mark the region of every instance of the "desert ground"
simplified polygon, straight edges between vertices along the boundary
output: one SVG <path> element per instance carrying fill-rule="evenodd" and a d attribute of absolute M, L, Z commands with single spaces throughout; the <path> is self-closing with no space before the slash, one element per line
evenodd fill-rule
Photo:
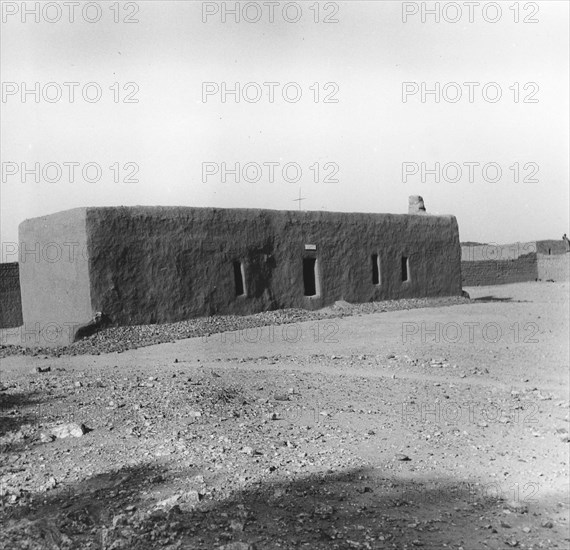
<path fill-rule="evenodd" d="M 7 549 L 293 549 L 548 549 L 569 547 L 569 283 L 523 283 L 492 287 L 467 288 L 472 301 L 415 309 L 368 312 L 356 309 L 349 314 L 206 335 L 116 352 L 57 356 L 38 352 L 34 355 L 6 353 L 1 361 L 0 406 L 0 548 Z"/>

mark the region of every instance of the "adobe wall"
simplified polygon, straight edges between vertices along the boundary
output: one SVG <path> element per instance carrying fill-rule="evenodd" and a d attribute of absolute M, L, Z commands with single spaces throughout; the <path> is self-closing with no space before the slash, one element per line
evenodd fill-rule
<path fill-rule="evenodd" d="M 462 279 L 463 286 L 479 286 L 503 284 L 531 281 L 535 281 L 538 279 L 537 254 L 528 254 L 513 260 L 505 260 L 465 261 L 461 261 Z"/>
<path fill-rule="evenodd" d="M 22 323 L 22 310 L 18 262 L 0 263 L 0 328 L 8 328 L 19 327 Z"/>
<path fill-rule="evenodd" d="M 214 314 L 246 314 L 270 309 L 296 307 L 314 309 L 342 300 L 354 302 L 410 297 L 453 295 L 461 295 L 460 248 L 457 221 L 451 216 L 406 215 L 167 207 L 89 208 L 87 214 L 91 310 L 104 312 L 117 324 L 161 323 Z M 304 297 L 302 257 L 317 257 L 320 286 L 319 297 Z M 243 261 L 248 296 L 236 296 L 232 261 Z M 372 285 L 371 254 L 380 256 L 381 285 Z M 401 255 L 409 256 L 410 282 L 401 282 Z M 305 245 L 316 245 L 316 251 L 305 251 Z"/>
<path fill-rule="evenodd" d="M 491 243 L 482 245 L 461 245 L 461 258 L 462 262 L 477 262 L 490 260 L 495 261 L 515 260 L 522 256 L 530 254 L 537 253 L 538 247 L 538 242 L 519 242 L 515 243 L 499 245 L 495 243 Z"/>
<path fill-rule="evenodd" d="M 547 256 L 539 255 L 537 259 L 538 269 L 538 279 L 542 281 L 566 281 L 570 280 L 570 254 L 567 253 Z"/>
<path fill-rule="evenodd" d="M 93 316 L 91 305 L 87 253 L 86 209 L 80 208 L 24 221 L 19 226 L 20 257 L 19 268 L 24 326 L 22 332 L 22 344 L 31 346 L 65 344 L 73 339 L 74 327 L 88 322 Z"/>
<path fill-rule="evenodd" d="M 568 251 L 567 244 L 561 239 L 557 240 L 544 240 L 536 242 L 537 250 L 537 254 L 548 255 L 557 255 L 564 254 Z"/>
<path fill-rule="evenodd" d="M 461 245 L 462 260 L 461 265 L 463 286 L 475 286 L 503 284 L 541 280 L 568 280 L 568 261 L 565 257 L 567 244 L 561 240 L 546 240 L 500 245 L 493 244 L 477 245 Z"/>

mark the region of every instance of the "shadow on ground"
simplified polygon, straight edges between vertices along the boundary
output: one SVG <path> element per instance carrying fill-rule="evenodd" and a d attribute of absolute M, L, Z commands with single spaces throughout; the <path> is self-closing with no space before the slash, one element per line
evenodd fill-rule
<path fill-rule="evenodd" d="M 521 531 L 523 525 L 539 521 L 541 505 L 536 502 L 522 504 L 519 510 L 505 511 L 506 504 L 492 489 L 457 480 L 443 479 L 414 481 L 392 478 L 379 469 L 359 468 L 322 474 L 300 475 L 289 480 L 277 477 L 277 472 L 267 474 L 267 479 L 230 493 L 200 480 L 195 489 L 196 469 L 172 471 L 158 464 L 126 468 L 91 477 L 81 482 L 40 494 L 33 494 L 21 505 L 2 508 L 1 548 L 58 549 L 140 549 L 165 548 L 169 550 L 210 549 L 227 546 L 230 550 L 290 548 L 331 549 L 435 548 L 500 548 L 520 546 L 522 535 L 528 549 L 541 533 L 533 526 L 528 535 Z M 563 536 L 550 529 L 547 534 L 550 539 Z"/>
<path fill-rule="evenodd" d="M 17 450 L 27 436 L 27 427 L 30 427 L 37 423 L 40 415 L 39 412 L 41 405 L 49 398 L 41 391 L 32 390 L 30 391 L 23 391 L 16 393 L 8 393 L 5 391 L 0 391 L 0 452 L 5 453 L 12 450 Z"/>
<path fill-rule="evenodd" d="M 490 295 L 489 296 L 485 296 L 477 298 L 472 299 L 472 302 L 477 302 L 490 303 L 497 302 L 502 303 L 506 302 L 511 303 L 531 303 L 527 300 L 514 300 L 510 297 L 498 297 Z"/>

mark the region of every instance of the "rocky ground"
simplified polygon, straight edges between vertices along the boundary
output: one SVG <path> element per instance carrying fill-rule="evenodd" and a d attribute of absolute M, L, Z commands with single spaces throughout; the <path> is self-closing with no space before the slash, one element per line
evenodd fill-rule
<path fill-rule="evenodd" d="M 53 347 L 25 346 L 21 345 L 23 331 L 19 328 L 0 331 L 0 357 L 15 355 L 27 355 L 32 356 L 45 355 L 58 357 L 64 355 L 95 354 L 117 352 L 190 338 L 205 337 L 228 331 L 249 330 L 254 338 L 254 330 L 261 327 L 279 327 L 286 324 L 337 318 L 362 314 L 431 307 L 441 307 L 469 302 L 466 297 L 455 297 L 405 299 L 361 304 L 350 304 L 346 302 L 336 302 L 334 306 L 315 311 L 299 309 L 289 309 L 269 311 L 247 316 L 237 316 L 229 315 L 187 320 L 181 322 L 156 325 L 128 326 L 103 329 L 88 337 L 64 346 Z M 289 339 L 295 339 L 292 331 Z M 32 329 L 32 342 L 34 334 Z"/>
<path fill-rule="evenodd" d="M 338 307 L 306 317 L 304 312 L 277 312 L 274 323 L 262 316 L 217 322 L 217 326 L 234 332 L 219 332 L 210 325 L 189 324 L 197 337 L 176 341 L 167 327 L 118 328 L 56 352 L 23 355 L 17 346 L 5 346 L 0 375 L 0 521 L 0 548 L 95 549 L 375 549 L 431 548 L 436 549 L 569 548 L 569 407 L 569 284 L 526 283 L 468 290 L 473 300 L 436 303 L 417 302 L 423 309 L 392 307 L 360 308 Z M 166 343 L 147 346 L 151 332 Z"/>

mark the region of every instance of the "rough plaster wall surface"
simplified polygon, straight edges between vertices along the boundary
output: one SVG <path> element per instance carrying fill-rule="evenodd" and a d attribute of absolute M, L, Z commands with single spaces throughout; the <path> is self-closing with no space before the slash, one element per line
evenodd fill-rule
<path fill-rule="evenodd" d="M 91 307 L 87 253 L 86 208 L 80 208 L 24 221 L 19 225 L 19 240 L 26 253 L 21 253 L 19 265 L 25 340 L 25 345 L 55 345 L 61 343 L 68 343 L 73 336 L 71 326 L 87 323 L 94 316 Z"/>
<path fill-rule="evenodd" d="M 568 281 L 570 278 L 570 254 L 567 254 L 562 255 L 560 254 L 548 256 L 538 255 L 537 261 L 538 265 L 538 279 L 542 281 Z"/>
<path fill-rule="evenodd" d="M 0 328 L 11 328 L 21 326 L 23 322 L 18 262 L 0 264 Z"/>
<path fill-rule="evenodd" d="M 160 323 L 213 314 L 246 314 L 271 309 L 290 307 L 316 309 L 340 300 L 355 302 L 407 297 L 453 295 L 461 294 L 460 249 L 457 222 L 453 216 L 407 215 L 168 207 L 87 208 L 87 226 L 91 296 L 91 310 L 104 312 L 116 324 Z M 304 297 L 303 257 L 316 257 L 320 291 L 318 296 Z M 234 261 L 242 262 L 245 275 L 246 296 L 236 296 L 233 269 Z M 380 259 L 381 285 L 372 285 L 371 254 L 378 254 Z M 402 283 L 400 267 L 402 254 L 410 259 L 410 280 Z M 304 245 L 313 245 L 317 250 L 306 250 Z"/>
<path fill-rule="evenodd" d="M 490 260 L 484 261 L 462 261 L 461 264 L 463 286 L 484 286 L 489 285 L 504 284 L 537 280 L 538 274 L 536 254 L 528 254 L 515 260 L 497 261 Z"/>

